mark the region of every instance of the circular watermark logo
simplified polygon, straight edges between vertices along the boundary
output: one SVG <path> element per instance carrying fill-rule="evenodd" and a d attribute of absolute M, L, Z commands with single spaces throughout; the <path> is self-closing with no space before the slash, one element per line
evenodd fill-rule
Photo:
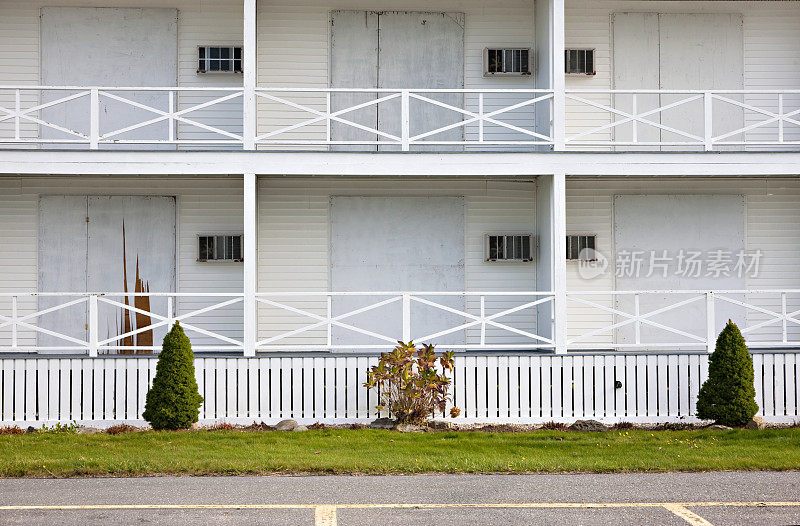
<path fill-rule="evenodd" d="M 608 259 L 601 253 L 595 249 L 585 248 L 579 252 L 578 267 L 578 273 L 581 278 L 587 280 L 591 280 L 599 277 L 605 273 L 609 265 Z"/>

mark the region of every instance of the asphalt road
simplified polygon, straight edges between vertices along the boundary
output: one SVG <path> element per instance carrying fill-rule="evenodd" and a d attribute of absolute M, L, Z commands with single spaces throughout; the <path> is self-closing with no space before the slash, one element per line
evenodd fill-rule
<path fill-rule="evenodd" d="M 800 524 L 800 472 L 753 472 L 749 473 L 656 474 L 471 475 L 370 476 L 170 477 L 106 479 L 0 479 L 0 524 L 209 524 L 342 525 L 499 524 L 519 525 L 538 524 L 601 524 L 698 525 L 743 524 L 776 525 Z"/>

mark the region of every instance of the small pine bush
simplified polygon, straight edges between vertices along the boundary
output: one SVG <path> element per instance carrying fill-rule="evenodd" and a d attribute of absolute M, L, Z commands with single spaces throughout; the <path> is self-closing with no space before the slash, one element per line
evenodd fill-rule
<path fill-rule="evenodd" d="M 163 340 L 162 350 L 159 356 L 152 387 L 147 394 L 143 418 L 149 422 L 154 429 L 186 429 L 198 421 L 199 408 L 203 400 L 199 393 L 196 381 L 191 343 L 177 321 Z"/>
<path fill-rule="evenodd" d="M 744 338 L 736 325 L 730 319 L 717 340 L 715 350 L 709 358 L 709 377 L 699 391 L 697 403 L 697 415 L 699 419 L 712 420 L 718 424 L 729 426 L 741 426 L 750 421 L 759 409 L 755 401 L 754 374 L 752 358 L 748 351 Z"/>

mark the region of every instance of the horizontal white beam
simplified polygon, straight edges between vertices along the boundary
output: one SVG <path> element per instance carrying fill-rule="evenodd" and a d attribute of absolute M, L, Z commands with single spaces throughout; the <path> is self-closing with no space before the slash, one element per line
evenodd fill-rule
<path fill-rule="evenodd" d="M 403 153 L 219 151 L 208 152 L 168 151 L 52 151 L 0 150 L 0 175 L 219 175 L 253 173 L 261 175 L 380 176 L 433 176 L 456 177 L 529 176 L 563 172 L 568 175 L 653 176 L 793 176 L 800 174 L 800 152 L 770 152 L 620 153 L 616 152 L 570 153 L 533 152 L 529 153 Z"/>

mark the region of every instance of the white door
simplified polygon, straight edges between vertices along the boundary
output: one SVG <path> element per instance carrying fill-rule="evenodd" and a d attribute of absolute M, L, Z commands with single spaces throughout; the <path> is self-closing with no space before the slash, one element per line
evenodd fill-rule
<path fill-rule="evenodd" d="M 382 88 L 453 89 L 462 88 L 464 83 L 464 13 L 339 11 L 332 11 L 331 16 L 331 88 Z M 340 116 L 370 129 L 375 129 L 397 137 L 401 137 L 401 103 L 399 98 L 343 114 Z M 461 121 L 464 115 L 433 104 L 417 100 L 410 100 L 410 137 Z M 383 141 L 389 140 L 367 130 L 332 122 L 331 133 L 334 141 Z M 331 100 L 331 108 L 338 111 L 388 94 L 358 93 L 354 94 L 334 94 Z M 463 141 L 463 127 L 457 127 L 422 139 L 429 141 Z M 434 100 L 457 107 L 462 107 L 463 94 L 422 94 Z M 446 150 L 461 149 L 460 145 L 416 146 L 411 150 Z M 362 146 L 339 145 L 335 149 L 366 149 Z M 383 145 L 380 150 L 400 150 L 399 146 Z"/>
<path fill-rule="evenodd" d="M 743 20 L 741 14 L 686 14 L 614 13 L 613 18 L 613 61 L 615 89 L 709 90 L 743 90 L 744 67 L 743 62 Z M 692 142 L 704 137 L 704 102 L 702 97 L 690 102 L 676 104 L 692 96 L 688 94 L 645 95 L 637 95 L 636 113 L 640 114 L 672 104 L 678 105 L 644 117 L 664 128 L 638 123 L 637 128 L 638 142 Z M 713 108 L 712 136 L 718 136 L 743 127 L 743 108 L 715 100 Z M 633 124 L 627 123 L 615 128 L 616 141 L 628 141 L 633 139 Z M 620 110 L 633 111 L 633 95 L 622 94 L 614 96 Z M 701 146 L 662 146 L 662 150 L 699 150 Z M 617 149 L 649 149 L 624 146 Z M 734 141 L 742 137 L 732 136 L 726 140 Z M 736 95 L 728 97 L 738 100 Z"/>
<path fill-rule="evenodd" d="M 330 240 L 331 290 L 345 292 L 412 291 L 463 291 L 465 287 L 465 205 L 462 197 L 405 198 L 336 196 L 331 198 L 331 227 Z M 396 340 L 402 337 L 402 306 L 399 301 L 343 320 L 360 328 Z M 464 318 L 440 309 L 414 302 L 411 315 L 411 335 L 419 343 L 428 343 L 421 337 L 466 323 Z M 333 328 L 333 344 L 384 345 L 391 342 L 342 328 Z M 366 298 L 350 297 L 336 297 L 333 306 L 334 316 L 361 308 L 388 298 L 383 296 Z M 460 296 L 425 296 L 430 300 L 458 310 L 464 310 L 464 298 Z M 464 344 L 464 331 L 458 331 L 431 341 L 442 344 Z"/>
<path fill-rule="evenodd" d="M 43 7 L 41 13 L 41 77 L 43 85 L 58 86 L 127 86 L 158 87 L 175 86 L 177 82 L 177 9 L 142 8 Z M 158 117 L 156 113 L 102 96 L 100 100 L 100 135 L 108 133 Z M 88 134 L 90 124 L 89 97 L 85 96 L 76 100 L 56 105 L 42 110 L 42 119 L 68 129 Z M 111 92 L 117 96 L 164 111 L 168 110 L 168 94 L 158 92 Z M 117 135 L 117 139 L 167 138 L 168 126 L 166 120 Z M 76 136 L 41 125 L 41 137 L 52 139 L 79 139 Z M 51 91 L 43 93 L 43 102 L 51 101 L 77 92 Z M 157 145 L 146 145 L 147 150 Z"/>
<path fill-rule="evenodd" d="M 175 288 L 175 201 L 173 197 L 129 196 L 44 196 L 40 198 L 39 292 L 100 292 L 104 293 L 173 292 Z M 101 341 L 141 329 L 156 321 L 146 314 L 100 302 L 98 336 Z M 87 303 L 45 314 L 40 321 L 40 327 L 86 341 L 88 329 Z M 108 298 L 124 305 L 162 315 L 166 314 L 166 298 L 145 298 L 132 295 Z M 140 332 L 110 345 L 127 346 L 159 346 L 167 328 L 161 327 Z M 71 345 L 65 339 L 39 333 L 39 345 L 45 347 Z M 39 308 L 44 309 L 65 302 L 65 298 L 53 298 L 40 296 Z"/>

